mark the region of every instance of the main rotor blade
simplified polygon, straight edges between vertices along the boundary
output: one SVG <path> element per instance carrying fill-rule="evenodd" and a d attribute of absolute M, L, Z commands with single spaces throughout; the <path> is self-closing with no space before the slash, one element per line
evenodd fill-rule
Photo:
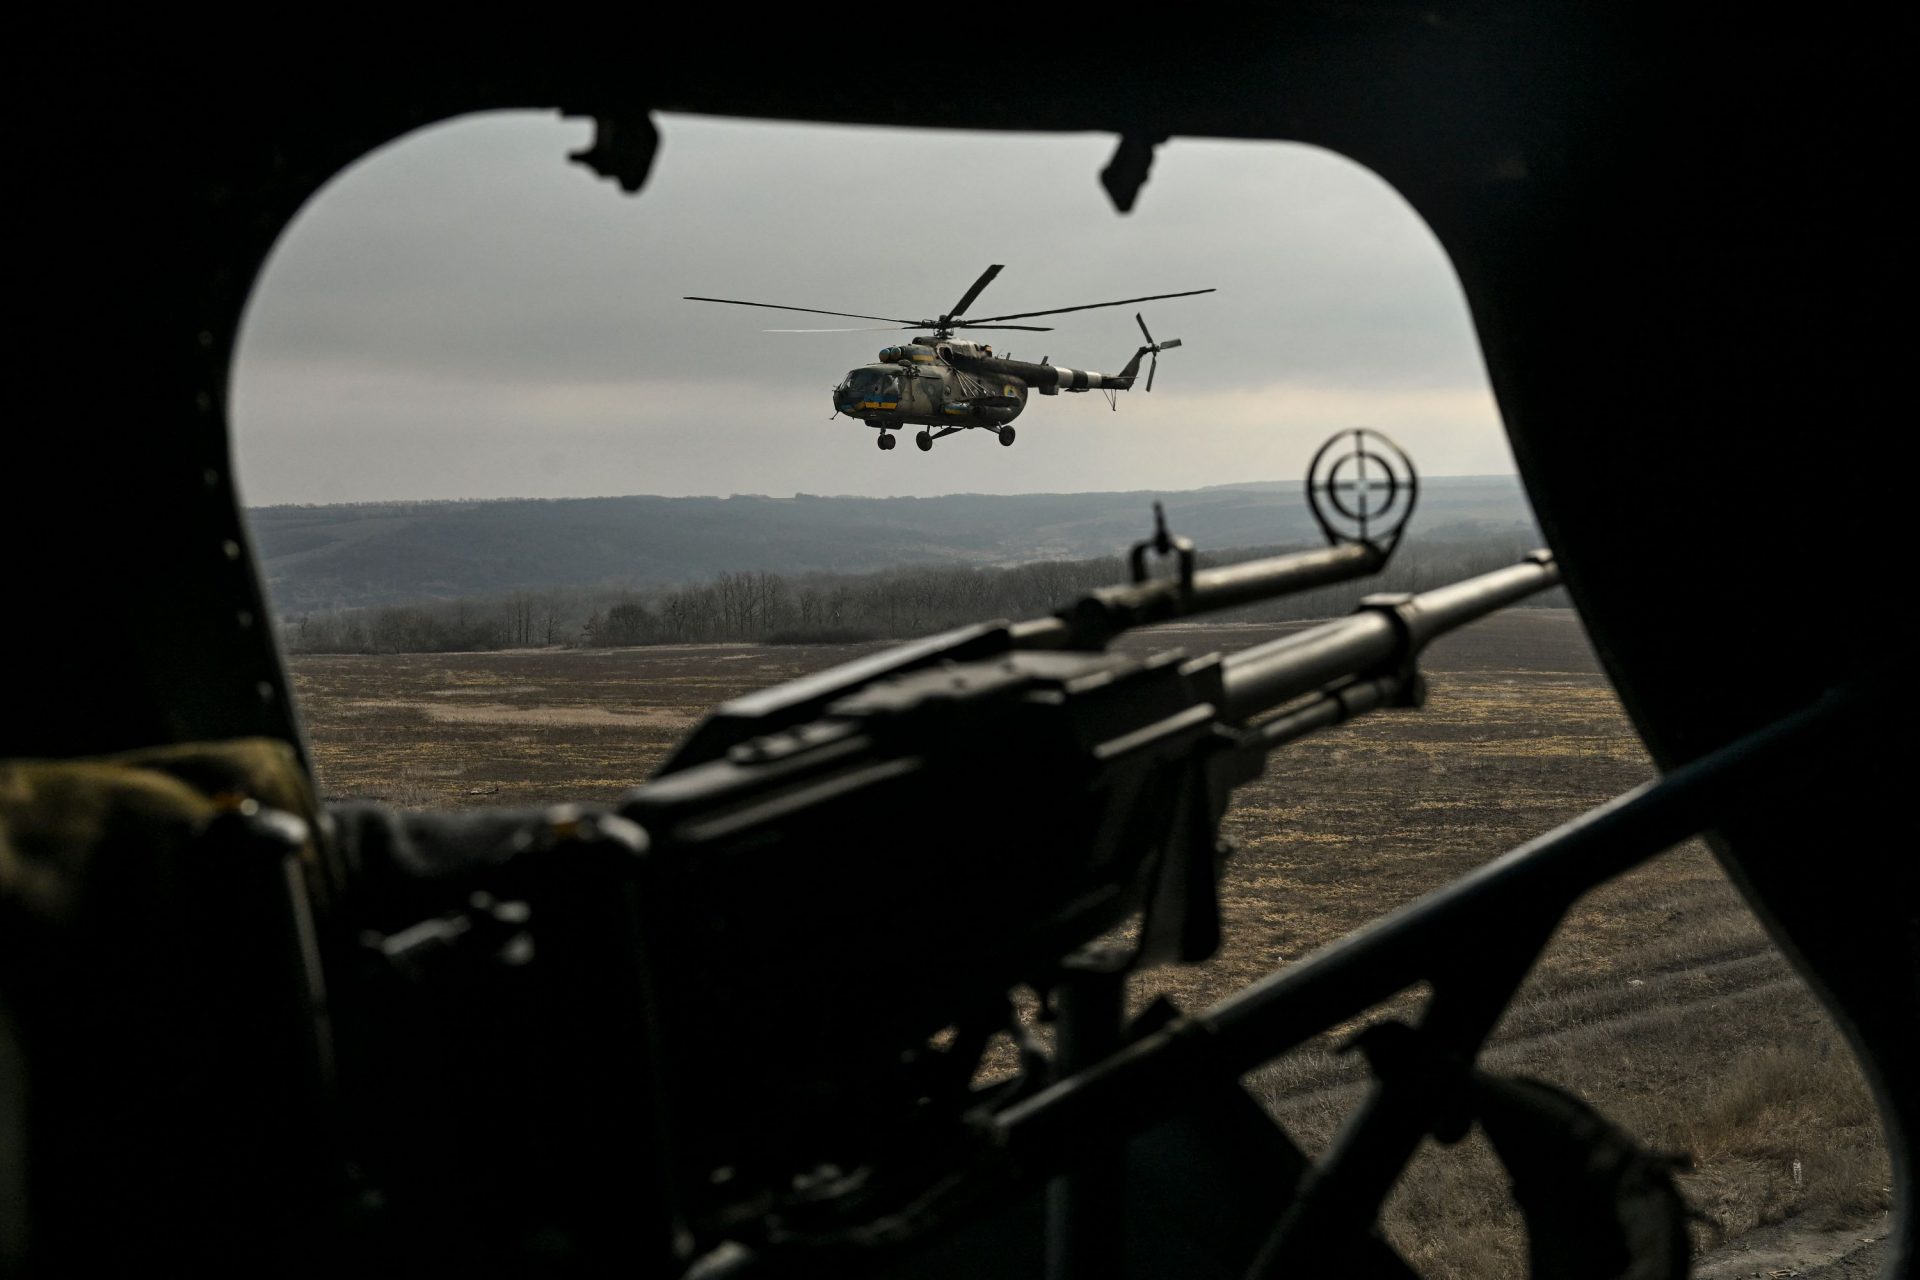
<path fill-rule="evenodd" d="M 965 311 L 1003 268 L 1003 264 L 993 264 L 981 275 L 947 314 L 955 316 L 963 315 Z"/>
<path fill-rule="evenodd" d="M 1066 313 L 1082 310 L 1203 294 L 1218 291 L 1214 288 L 1156 295 L 1032 312 L 980 318 L 980 323 Z M 954 326 L 975 324 L 970 320 L 955 320 Z"/>
<path fill-rule="evenodd" d="M 908 330 L 937 328 L 935 324 L 929 324 L 820 328 L 785 328 L 763 329 L 764 333 L 836 333 L 859 332 L 895 332 Z M 980 325 L 976 326 L 949 326 L 953 328 L 975 328 L 1034 331 L 1052 331 L 1051 327 L 1024 325 Z"/>
<path fill-rule="evenodd" d="M 894 332 L 936 328 L 933 324 L 855 327 L 803 328 L 776 328 L 760 330 L 766 333 L 838 333 L 861 332 Z M 1004 330 L 1053 331 L 1050 326 L 1012 325 L 963 325 L 949 328 L 974 328 Z"/>
<path fill-rule="evenodd" d="M 737 300 L 687 295 L 682 300 L 692 300 L 784 310 L 851 318 L 861 318 L 884 321 L 905 327 L 916 327 L 919 322 L 891 317 L 885 317 L 855 313 L 846 313 L 834 311 Z"/>

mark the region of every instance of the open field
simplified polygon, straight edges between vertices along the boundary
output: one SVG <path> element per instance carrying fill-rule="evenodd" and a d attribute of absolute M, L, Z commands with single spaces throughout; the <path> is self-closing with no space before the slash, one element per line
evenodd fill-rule
<path fill-rule="evenodd" d="M 1870 1235 L 1887 1207 L 1889 1176 L 1871 1104 L 1842 1039 L 1756 924 L 1703 845 L 1680 848 L 1591 894 L 1566 921 L 1500 1028 L 1486 1061 L 1500 1071 L 1541 1076 L 1574 1090 L 1654 1149 L 1692 1151 L 1698 1168 L 1681 1179 L 1690 1198 L 1718 1227 L 1700 1229 L 1702 1247 L 1796 1214 L 1815 1227 L 1862 1222 Z M 1383 713 L 1285 749 L 1262 780 L 1243 789 L 1225 827 L 1240 849 L 1222 884 L 1228 944 L 1212 963 L 1143 980 L 1189 1007 L 1203 1006 L 1650 776 L 1652 769 L 1568 610 L 1514 610 L 1436 645 L 1425 664 L 1433 690 L 1424 710 Z M 875 646 L 768 647 L 709 645 L 613 650 L 297 658 L 293 668 L 323 788 L 329 797 L 377 797 L 410 807 L 617 801 L 715 701 L 843 660 Z M 1479 1139 L 1423 1152 L 1389 1206 L 1388 1230 L 1421 1272 L 1431 1278 L 1524 1275 L 1524 1238 L 1498 1166 Z M 1336 1034 L 1248 1078 L 1250 1086 L 1309 1150 L 1323 1144 L 1361 1091 L 1359 1064 L 1333 1053 Z M 1130 638 L 1129 648 L 1204 651 L 1258 642 L 1289 627 L 1184 625 Z"/>

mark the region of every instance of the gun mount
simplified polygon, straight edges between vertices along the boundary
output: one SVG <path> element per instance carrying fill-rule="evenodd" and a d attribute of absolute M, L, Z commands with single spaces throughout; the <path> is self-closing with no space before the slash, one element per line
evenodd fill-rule
<path fill-rule="evenodd" d="M 899 647 L 721 706 L 615 814 L 534 820 L 511 849 L 438 822 L 372 810 L 340 811 L 328 910 L 316 919 L 342 1078 L 377 1121 L 381 1151 L 359 1157 L 393 1204 L 431 1204 L 466 1221 L 517 1185 L 516 1203 L 544 1203 L 539 1188 L 574 1184 L 558 1154 L 604 1169 L 620 1148 L 635 1180 L 610 1201 L 657 1205 L 649 1250 L 687 1265 L 721 1247 L 783 1260 L 883 1241 L 903 1249 L 968 1213 L 911 1208 L 947 1182 L 985 1185 L 982 1132 L 1026 1133 L 1038 1089 L 1057 1090 L 1102 1067 L 1125 1040 L 1119 986 L 1137 966 L 1204 960 L 1219 944 L 1220 821 L 1235 785 L 1258 775 L 1275 747 L 1372 710 L 1420 703 L 1419 652 L 1436 637 L 1559 582 L 1550 554 L 1422 595 L 1365 597 L 1354 614 L 1227 655 L 1120 654 L 1108 642 L 1135 626 L 1210 613 L 1378 572 L 1401 537 L 1418 481 L 1396 450 L 1398 514 L 1347 534 L 1328 528 L 1329 546 L 1208 570 L 1156 511 L 1156 532 L 1132 551 L 1133 583 L 1096 592 L 1042 620 L 975 626 Z M 516 1095 L 571 1108 L 591 1096 L 597 1157 L 498 1120 L 492 1154 L 420 1161 L 485 1102 L 448 1087 L 481 1056 Z M 1009 997 L 1020 986 L 1042 993 L 1061 1020 L 1061 1047 L 1050 1061 L 1030 1046 L 1025 1073 L 987 1088 L 974 1084 L 984 1048 L 997 1031 L 1024 1037 Z M 1056 1239 L 1085 1238 L 1110 1189 L 1061 1214 Z M 569 1214 L 578 1243 L 632 1232 L 613 1210 L 597 1230 Z M 955 787 L 994 760 L 992 804 Z M 1331 486 L 1360 452 L 1326 468 L 1323 449 L 1308 486 Z M 415 917 L 393 917 L 394 876 L 412 885 Z M 568 1055 L 528 1053 L 540 1041 L 573 1046 Z M 1152 555 L 1173 561 L 1170 577 L 1149 576 Z M 378 918 L 353 904 L 388 903 Z"/>

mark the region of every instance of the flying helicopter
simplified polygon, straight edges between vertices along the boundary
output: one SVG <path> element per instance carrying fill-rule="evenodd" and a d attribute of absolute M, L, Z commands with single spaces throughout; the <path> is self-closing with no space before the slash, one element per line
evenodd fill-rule
<path fill-rule="evenodd" d="M 1139 312 L 1135 318 L 1146 341 L 1116 375 L 1052 365 L 1046 356 L 1037 364 L 995 355 L 992 345 L 954 338 L 961 328 L 1050 332 L 1052 327 L 1004 322 L 1215 292 L 1210 288 L 1008 315 L 968 318 L 963 314 L 1003 269 L 1003 264 L 990 265 L 950 310 L 933 319 L 912 320 L 692 295 L 684 299 L 888 322 L 881 328 L 774 330 L 768 332 L 880 332 L 896 328 L 928 331 L 905 343 L 882 348 L 874 363 L 851 370 L 831 392 L 834 409 L 880 431 L 875 443 L 883 452 L 897 446 L 893 430 L 920 425 L 914 441 L 921 451 L 930 451 L 935 441 L 965 430 L 986 429 L 1005 447 L 1017 438 L 1012 422 L 1025 409 L 1029 388 L 1043 395 L 1100 390 L 1112 397 L 1133 387 L 1142 358 L 1150 358 L 1145 390 L 1151 391 L 1159 352 L 1182 346 L 1180 338 L 1156 343 Z"/>

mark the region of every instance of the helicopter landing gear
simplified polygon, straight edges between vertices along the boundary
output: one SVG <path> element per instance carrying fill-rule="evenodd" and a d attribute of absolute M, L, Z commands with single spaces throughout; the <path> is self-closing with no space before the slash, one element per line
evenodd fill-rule
<path fill-rule="evenodd" d="M 877 447 L 883 451 L 891 450 L 896 447 L 897 442 L 893 436 L 883 430 L 876 440 Z"/>
<path fill-rule="evenodd" d="M 916 435 L 915 440 L 917 447 L 923 451 L 930 451 L 933 446 L 933 438 L 928 430 L 923 429 Z"/>
<path fill-rule="evenodd" d="M 1010 426 L 1002 426 L 997 432 L 999 443 L 1003 446 L 1011 446 L 1015 443 L 1016 435 L 1014 428 Z"/>

